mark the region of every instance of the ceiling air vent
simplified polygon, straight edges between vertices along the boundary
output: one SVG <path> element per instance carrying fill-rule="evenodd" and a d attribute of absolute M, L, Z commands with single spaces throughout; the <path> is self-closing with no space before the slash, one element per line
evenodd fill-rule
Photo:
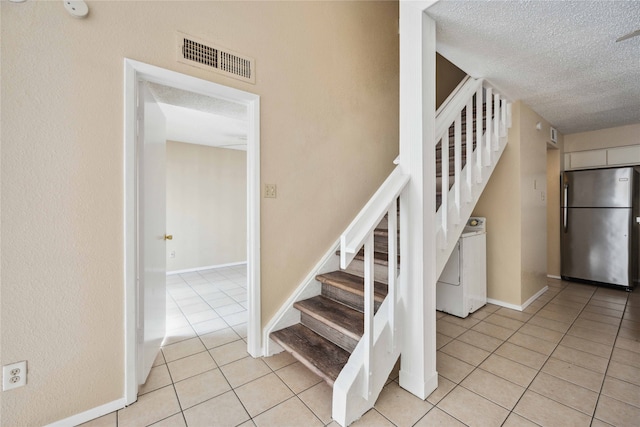
<path fill-rule="evenodd" d="M 216 46 L 209 42 L 191 36 L 177 31 L 177 50 L 178 62 L 186 64 L 234 78 L 250 83 L 255 84 L 255 59 L 240 55 L 223 47 Z"/>

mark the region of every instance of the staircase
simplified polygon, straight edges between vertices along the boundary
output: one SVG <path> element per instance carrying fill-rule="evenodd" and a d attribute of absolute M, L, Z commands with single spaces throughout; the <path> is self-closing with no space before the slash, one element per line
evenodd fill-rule
<path fill-rule="evenodd" d="M 271 333 L 271 338 L 294 356 L 302 363 L 332 386 L 351 354 L 355 349 L 364 332 L 364 267 L 365 255 L 363 249 L 355 255 L 353 260 L 345 270 L 339 270 L 317 275 L 315 279 L 321 284 L 321 294 L 294 303 L 293 307 L 301 313 L 301 323 Z M 389 263 L 388 224 L 386 215 L 374 230 L 374 313 L 378 311 L 388 292 L 388 267 Z"/>
<path fill-rule="evenodd" d="M 404 306 L 399 290 L 403 285 L 398 247 L 400 238 L 407 238 L 406 225 L 400 233 L 398 225 L 400 218 L 398 200 L 405 196 L 405 189 L 410 179 L 399 164 L 341 237 L 339 253 L 334 249 L 323 265 L 319 266 L 306 287 L 297 292 L 289 308 L 271 328 L 270 338 L 333 387 L 333 418 L 345 427 L 372 407 L 403 349 L 401 332 Z M 436 269 L 439 276 L 466 222 L 506 144 L 506 130 L 508 126 L 508 104 L 480 81 L 466 78 L 436 113 L 436 211 Z M 340 268 L 335 268 L 337 256 L 340 260 Z"/>

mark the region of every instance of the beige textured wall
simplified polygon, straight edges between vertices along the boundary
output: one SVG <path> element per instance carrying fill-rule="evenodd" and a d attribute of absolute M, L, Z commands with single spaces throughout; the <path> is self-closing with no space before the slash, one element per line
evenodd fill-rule
<path fill-rule="evenodd" d="M 489 298 L 516 305 L 520 305 L 545 286 L 547 270 L 547 241 L 546 236 L 547 214 L 546 195 L 547 189 L 546 166 L 546 141 L 549 134 L 549 124 L 519 100 L 512 105 L 512 127 L 509 131 L 509 143 L 474 211 L 474 215 L 487 217 L 487 290 Z M 542 123 L 542 131 L 535 129 L 537 121 Z"/>
<path fill-rule="evenodd" d="M 437 81 L 436 96 L 436 108 L 440 106 L 442 103 L 457 86 L 467 74 L 438 53 L 436 53 L 436 77 Z"/>
<path fill-rule="evenodd" d="M 167 242 L 167 270 L 171 271 L 241 262 L 246 262 L 246 214 L 247 210 L 246 197 L 246 151 L 225 149 L 179 142 L 169 141 L 167 145 L 167 232 L 173 235 L 173 239 Z M 171 251 L 175 251 L 175 258 L 168 257 Z"/>
<path fill-rule="evenodd" d="M 521 290 L 519 285 L 521 274 L 521 237 L 520 228 L 522 213 L 521 209 L 520 172 L 520 118 L 521 102 L 515 102 L 512 108 L 512 126 L 508 133 L 509 141 L 504 152 L 474 210 L 473 215 L 487 217 L 487 297 L 517 305 L 521 302 Z"/>
<path fill-rule="evenodd" d="M 522 270 L 521 287 L 521 305 L 539 291 L 546 286 L 547 264 L 547 167 L 546 154 L 550 131 L 550 124 L 525 104 L 521 104 L 520 113 L 520 153 L 521 173 L 520 177 L 521 189 L 521 266 Z M 536 129 L 537 122 L 541 124 L 541 130 Z"/>
<path fill-rule="evenodd" d="M 69 16 L 59 2 L 4 3 L 0 1 L 2 93 L 1 222 L 2 364 L 26 359 L 29 363 L 29 385 L 2 394 L 2 425 L 44 425 L 123 397 L 123 134 L 123 59 L 127 57 L 261 95 L 261 181 L 278 185 L 278 199 L 261 200 L 262 322 L 267 321 L 332 243 L 390 171 L 398 151 L 398 4 L 393 2 L 91 2 L 89 18 L 80 21 Z M 255 86 L 175 62 L 175 30 L 181 30 L 257 59 Z"/>
<path fill-rule="evenodd" d="M 640 124 L 630 125 L 585 132 L 564 135 L 564 152 L 568 153 L 572 152 L 632 145 L 636 145 L 640 144 Z"/>

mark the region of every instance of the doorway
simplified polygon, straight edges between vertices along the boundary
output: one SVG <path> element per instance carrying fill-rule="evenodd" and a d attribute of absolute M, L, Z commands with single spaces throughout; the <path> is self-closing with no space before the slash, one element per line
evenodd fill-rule
<path fill-rule="evenodd" d="M 138 126 L 138 114 L 137 99 L 138 87 L 145 82 L 153 83 L 215 98 L 222 99 L 245 105 L 247 109 L 248 120 L 247 139 L 247 300 L 247 350 L 254 358 L 263 354 L 260 339 L 260 261 L 259 255 L 260 245 L 259 219 L 260 201 L 260 160 L 259 108 L 260 99 L 257 95 L 125 58 L 125 77 L 124 94 L 125 98 L 124 183 L 125 298 L 125 396 L 126 404 L 132 404 L 137 398 L 137 373 L 139 369 L 137 361 L 137 343 L 142 333 L 138 327 L 139 294 L 137 265 L 138 249 L 142 243 L 138 241 L 138 230 L 145 220 L 137 205 L 137 190 L 141 166 L 139 161 L 140 145 L 136 133 Z"/>

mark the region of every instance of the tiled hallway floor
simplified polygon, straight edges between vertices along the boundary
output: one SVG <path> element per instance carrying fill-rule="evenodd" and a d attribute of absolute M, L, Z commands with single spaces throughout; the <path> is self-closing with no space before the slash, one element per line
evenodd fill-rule
<path fill-rule="evenodd" d="M 439 388 L 424 402 L 398 387 L 397 371 L 393 372 L 376 405 L 353 426 L 536 426 L 640 426 L 640 294 L 549 279 L 548 291 L 523 312 L 488 305 L 464 320 L 437 312 L 437 369 L 439 373 Z M 331 388 L 285 352 L 268 358 L 253 359 L 246 352 L 246 277 L 243 266 L 168 277 L 168 338 L 137 403 L 86 424 L 93 426 L 300 426 L 338 425 L 331 421 Z"/>

